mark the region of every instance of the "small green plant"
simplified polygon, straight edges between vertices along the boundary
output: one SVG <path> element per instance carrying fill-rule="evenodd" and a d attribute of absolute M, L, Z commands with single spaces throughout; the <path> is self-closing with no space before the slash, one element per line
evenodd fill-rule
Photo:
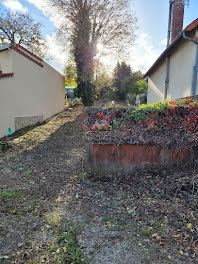
<path fill-rule="evenodd" d="M 155 223 L 153 227 L 153 232 L 155 232 L 159 234 L 159 235 L 163 235 L 165 231 L 165 226 L 164 225 L 159 223 Z"/>
<path fill-rule="evenodd" d="M 26 241 L 25 245 L 26 243 L 26 246 L 31 247 L 34 243 L 35 242 L 31 240 L 27 240 L 29 241 Z"/>
<path fill-rule="evenodd" d="M 2 190 L 4 191 L 0 191 L 0 199 L 6 200 L 11 199 L 22 199 L 23 197 L 23 193 L 17 190 Z"/>
<path fill-rule="evenodd" d="M 169 100 L 165 100 L 163 101 L 154 103 L 150 105 L 151 104 L 145 105 L 143 105 L 138 108 L 130 114 L 129 118 L 133 118 L 136 122 L 147 119 L 149 117 L 149 113 L 155 113 L 157 116 L 160 113 L 164 112 L 169 106 Z"/>
<path fill-rule="evenodd" d="M 70 177 L 70 181 L 71 183 L 77 181 L 78 180 L 78 176 L 76 175 L 72 175 L 74 176 Z"/>
<path fill-rule="evenodd" d="M 71 264 L 87 264 L 89 263 L 88 259 L 85 258 L 83 254 L 82 247 L 79 245 L 77 237 L 78 227 L 72 226 L 70 222 L 68 220 L 64 223 L 63 227 L 59 230 L 57 239 L 56 240 L 48 249 L 49 252 L 53 252 L 54 256 L 54 260 L 58 263 L 62 264 L 66 263 Z"/>
<path fill-rule="evenodd" d="M 105 223 L 109 222 L 110 220 L 109 216 L 104 216 L 103 221 Z"/>
<path fill-rule="evenodd" d="M 110 229 L 112 230 L 116 230 L 117 226 L 117 219 L 111 217 L 107 215 L 103 217 L 101 221 L 102 221 L 102 223 Z"/>
<path fill-rule="evenodd" d="M 80 180 L 81 179 L 86 177 L 86 173 L 82 173 L 80 174 L 79 175 Z"/>
<path fill-rule="evenodd" d="M 71 183 L 76 182 L 82 179 L 87 175 L 82 173 L 78 175 L 74 175 L 70 177 L 70 181 Z"/>
<path fill-rule="evenodd" d="M 119 123 L 115 118 L 111 121 L 113 121 L 113 127 L 114 129 L 118 129 L 120 124 Z"/>
<path fill-rule="evenodd" d="M 28 206 L 22 207 L 21 210 L 23 213 L 32 212 L 33 214 L 33 211 L 37 208 L 38 204 L 38 202 L 30 202 Z"/>
<path fill-rule="evenodd" d="M 145 229 L 141 229 L 140 232 L 141 234 L 145 236 L 149 236 L 150 234 L 149 230 Z"/>
<path fill-rule="evenodd" d="M 9 154 L 8 153 L 5 157 L 5 159 L 7 162 L 15 158 L 16 158 L 17 155 L 13 153 Z"/>
<path fill-rule="evenodd" d="M 58 245 L 53 244 L 48 248 L 49 252 L 56 252 L 58 249 Z"/>
<path fill-rule="evenodd" d="M 32 173 L 32 170 L 27 170 L 23 172 L 22 175 L 24 177 L 28 177 L 26 176 L 32 175 L 33 171 Z"/>

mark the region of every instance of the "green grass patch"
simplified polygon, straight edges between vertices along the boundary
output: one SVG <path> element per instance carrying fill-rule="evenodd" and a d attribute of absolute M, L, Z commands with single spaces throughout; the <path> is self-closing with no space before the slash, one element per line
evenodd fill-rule
<path fill-rule="evenodd" d="M 141 229 L 140 231 L 140 235 L 141 234 L 145 236 L 150 236 L 150 234 L 149 230 L 145 229 Z"/>
<path fill-rule="evenodd" d="M 5 159 L 7 162 L 11 160 L 16 158 L 18 156 L 16 154 L 12 153 L 8 154 L 5 156 Z"/>
<path fill-rule="evenodd" d="M 2 190 L 4 191 L 0 191 L 0 199 L 8 200 L 11 199 L 23 199 L 23 193 L 17 190 Z"/>

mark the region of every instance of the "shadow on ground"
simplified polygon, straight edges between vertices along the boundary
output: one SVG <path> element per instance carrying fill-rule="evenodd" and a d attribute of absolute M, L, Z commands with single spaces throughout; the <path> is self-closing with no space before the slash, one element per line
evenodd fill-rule
<path fill-rule="evenodd" d="M 162 209 L 171 208 L 172 200 L 164 200 L 167 205 L 160 205 L 156 201 L 156 208 L 150 207 L 154 201 L 151 192 L 155 189 L 159 181 L 159 172 L 149 174 L 146 170 L 132 175 L 125 181 L 115 182 L 108 182 L 96 180 L 93 175 L 87 178 L 88 170 L 82 128 L 85 117 L 82 107 L 78 106 L 72 110 L 61 113 L 47 123 L 33 129 L 12 141 L 13 148 L 0 155 L 0 204 L 1 208 L 0 217 L 0 243 L 1 251 L 0 256 L 8 256 L 9 260 L 3 259 L 4 263 L 30 264 L 47 263 L 66 263 L 55 260 L 60 253 L 58 249 L 54 252 L 49 252 L 50 246 L 54 246 L 56 238 L 56 232 L 60 231 L 60 226 L 68 219 L 72 225 L 77 226 L 76 233 L 79 244 L 92 264 L 110 264 L 183 263 L 191 263 L 185 256 L 178 256 L 177 249 L 152 241 L 152 235 L 157 233 L 161 240 L 168 231 L 166 228 Z M 141 220 L 141 214 L 146 214 L 146 219 Z M 152 216 L 156 216 L 156 221 L 152 221 Z M 146 189 L 151 184 L 151 190 Z M 155 192 L 158 199 L 159 192 Z M 165 173 L 171 173 L 171 169 Z M 80 263 L 73 261 L 74 264 Z"/>

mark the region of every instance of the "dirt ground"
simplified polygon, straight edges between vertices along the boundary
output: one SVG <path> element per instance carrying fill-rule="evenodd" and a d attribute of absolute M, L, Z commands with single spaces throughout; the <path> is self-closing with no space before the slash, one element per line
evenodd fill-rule
<path fill-rule="evenodd" d="M 161 177 L 158 171 L 139 170 L 121 179 L 108 180 L 95 178 L 88 168 L 82 127 L 85 119 L 85 114 L 82 106 L 78 106 L 71 110 L 66 110 L 58 115 L 48 122 L 39 126 L 19 132 L 13 136 L 8 138 L 12 147 L 8 150 L 0 153 L 0 263 L 6 264 L 71 263 L 75 264 L 82 263 L 101 264 L 188 263 L 198 263 L 196 251 L 197 232 L 196 227 L 198 213 L 193 201 L 193 208 L 183 202 L 183 198 L 173 197 L 167 190 L 167 196 L 160 194 L 159 179 Z M 167 181 L 171 175 L 179 171 L 177 167 L 161 170 Z M 194 165 L 192 174 L 197 175 L 197 167 Z M 175 210 L 175 206 L 180 209 L 181 215 Z M 177 218 L 177 223 L 173 220 Z"/>

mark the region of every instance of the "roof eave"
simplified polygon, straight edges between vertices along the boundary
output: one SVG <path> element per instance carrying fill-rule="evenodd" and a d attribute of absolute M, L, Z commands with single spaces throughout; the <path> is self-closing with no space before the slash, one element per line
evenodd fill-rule
<path fill-rule="evenodd" d="M 163 58 L 164 56 L 166 59 L 166 56 L 174 45 L 181 39 L 182 39 L 184 34 L 193 30 L 198 26 L 198 18 L 196 19 L 183 30 L 174 40 L 165 50 L 158 58 L 155 62 L 150 68 L 144 75 L 143 77 L 145 78 L 148 77 L 158 64 Z"/>
<path fill-rule="evenodd" d="M 164 56 L 168 54 L 168 53 L 175 44 L 176 43 L 181 39 L 183 38 L 183 33 L 186 33 L 186 29 L 184 29 L 174 40 L 164 51 L 158 58 L 146 73 L 144 74 L 143 78 L 144 78 L 148 77 L 150 73 L 154 70 L 155 66 L 157 66 L 157 64 L 161 61 L 163 57 L 166 57 Z"/>
<path fill-rule="evenodd" d="M 2 51 L 10 48 L 11 45 L 9 44 L 5 44 L 0 46 L 0 51 Z"/>

